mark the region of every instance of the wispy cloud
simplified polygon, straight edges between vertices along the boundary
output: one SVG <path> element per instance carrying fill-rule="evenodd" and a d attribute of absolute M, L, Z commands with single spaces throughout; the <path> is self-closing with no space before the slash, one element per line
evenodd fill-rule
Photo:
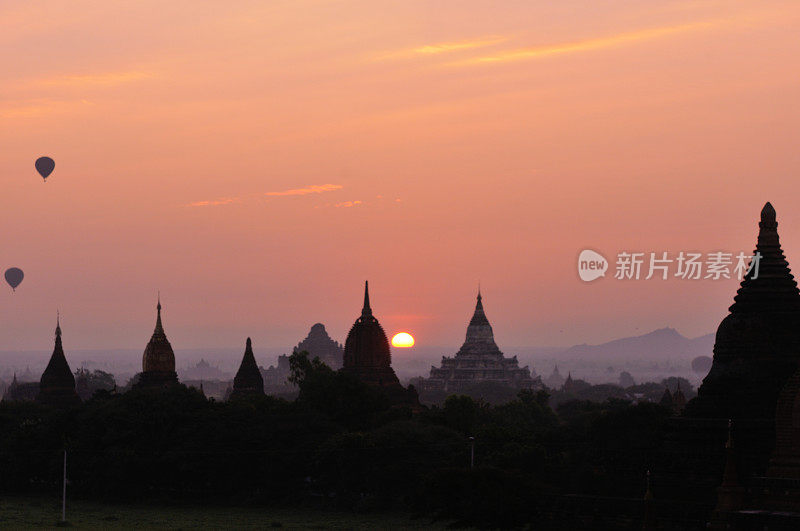
<path fill-rule="evenodd" d="M 418 47 L 399 50 L 383 53 L 373 58 L 376 60 L 385 60 L 400 59 L 423 56 L 430 56 L 451 53 L 492 46 L 508 40 L 508 37 L 496 36 L 472 39 L 459 41 L 438 43 L 419 46 Z"/>
<path fill-rule="evenodd" d="M 264 195 L 271 196 L 289 196 L 304 195 L 335 191 L 343 188 L 343 185 L 329 184 L 325 184 L 321 185 L 309 185 L 302 188 L 292 189 L 276 192 L 268 192 Z"/>
<path fill-rule="evenodd" d="M 602 37 L 558 44 L 510 50 L 491 55 L 480 56 L 452 63 L 456 65 L 469 65 L 508 62 L 534 59 L 557 55 L 590 51 L 622 46 L 639 42 L 661 38 L 673 35 L 697 31 L 720 25 L 723 21 L 715 21 L 697 22 L 687 24 L 646 29 Z"/>
<path fill-rule="evenodd" d="M 354 201 L 347 201 L 334 204 L 333 206 L 337 208 L 347 208 L 355 206 L 362 204 L 362 201 L 358 200 Z"/>
<path fill-rule="evenodd" d="M 411 50 L 413 53 L 423 55 L 432 55 L 472 49 L 490 46 L 506 41 L 507 37 L 490 37 L 481 39 L 442 43 L 421 46 Z"/>
<path fill-rule="evenodd" d="M 315 194 L 339 190 L 343 188 L 343 185 L 331 184 L 325 184 L 321 185 L 309 185 L 302 188 L 284 190 L 284 191 L 267 192 L 263 194 L 253 194 L 242 197 L 225 197 L 212 200 L 205 200 L 193 202 L 186 205 L 188 207 L 199 207 L 227 205 L 233 203 L 239 203 L 245 200 L 257 200 L 264 196 L 276 196 L 280 197 L 291 196 L 301 196 L 311 194 Z M 346 205 L 342 204 L 342 206 L 353 206 L 351 205 Z M 354 203 L 357 205 L 360 201 Z"/>
<path fill-rule="evenodd" d="M 186 206 L 192 207 L 215 206 L 230 204 L 236 202 L 240 200 L 239 198 L 222 198 L 214 200 L 207 200 L 190 203 Z"/>

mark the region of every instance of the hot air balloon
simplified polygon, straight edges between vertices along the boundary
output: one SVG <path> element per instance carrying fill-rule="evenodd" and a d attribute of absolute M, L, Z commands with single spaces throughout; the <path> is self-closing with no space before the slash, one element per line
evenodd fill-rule
<path fill-rule="evenodd" d="M 44 156 L 39 158 L 35 162 L 35 167 L 38 172 L 43 178 L 46 182 L 47 177 L 51 174 L 55 167 L 55 163 L 53 159 L 49 157 Z"/>
<path fill-rule="evenodd" d="M 699 356 L 692 360 L 691 364 L 693 371 L 699 375 L 704 375 L 708 373 L 711 368 L 713 364 L 712 358 L 708 356 Z"/>
<path fill-rule="evenodd" d="M 24 274 L 22 270 L 14 267 L 15 268 L 10 268 L 5 271 L 5 278 L 7 282 L 12 288 L 13 292 L 18 287 L 24 278 Z"/>

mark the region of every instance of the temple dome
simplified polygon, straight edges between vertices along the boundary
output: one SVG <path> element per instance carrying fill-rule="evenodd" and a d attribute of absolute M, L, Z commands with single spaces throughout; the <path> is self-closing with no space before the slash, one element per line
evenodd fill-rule
<path fill-rule="evenodd" d="M 367 281 L 365 287 L 364 304 L 361 315 L 355 322 L 349 332 L 345 343 L 344 358 L 344 367 L 363 367 L 367 366 L 380 367 L 391 367 L 391 353 L 388 339 L 381 325 L 373 315 L 370 306 Z"/>
<path fill-rule="evenodd" d="M 418 409 L 419 405 L 417 393 L 412 389 L 404 389 L 391 366 L 391 356 L 389 342 L 383 329 L 377 319 L 373 316 L 369 301 L 368 283 L 365 283 L 364 303 L 361 315 L 352 326 L 345 343 L 343 372 L 354 376 L 363 382 L 382 390 L 393 405 L 398 406 L 403 405 Z"/>

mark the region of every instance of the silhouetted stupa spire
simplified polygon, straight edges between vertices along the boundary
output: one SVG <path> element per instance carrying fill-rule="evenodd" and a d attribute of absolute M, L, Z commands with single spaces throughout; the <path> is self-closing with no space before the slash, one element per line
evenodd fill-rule
<path fill-rule="evenodd" d="M 482 296 L 479 288 L 478 292 L 475 310 L 470 322 L 470 326 L 477 325 L 484 326 L 490 326 L 488 319 L 486 316 L 482 302 Z"/>
<path fill-rule="evenodd" d="M 730 310 L 733 313 L 761 311 L 773 312 L 786 311 L 796 311 L 800 309 L 800 293 L 780 245 L 777 228 L 776 211 L 768 201 L 762 209 L 756 248 L 754 252 L 760 255 L 757 274 L 755 279 L 755 268 L 743 279 Z"/>
<path fill-rule="evenodd" d="M 263 379 L 255 359 L 253 352 L 251 339 L 248 337 L 246 341 L 246 349 L 242 361 L 234 379 L 231 398 L 249 395 L 264 395 L 264 386 Z"/>
<path fill-rule="evenodd" d="M 57 314 L 57 324 L 55 332 L 55 344 L 53 352 L 46 368 L 41 377 L 38 400 L 43 403 L 56 406 L 64 406 L 71 405 L 81 402 L 75 390 L 75 380 L 64 354 L 62 343 L 60 323 L 60 315 Z"/>
<path fill-rule="evenodd" d="M 486 316 L 482 302 L 482 296 L 479 287 L 474 313 L 468 325 L 464 344 L 456 355 L 463 354 L 490 354 L 495 357 L 503 355 L 494 341 L 493 330 Z"/>
<path fill-rule="evenodd" d="M 372 311 L 370 305 L 368 287 L 368 281 L 365 281 L 365 285 L 364 302 L 362 310 L 362 317 L 372 316 Z"/>
<path fill-rule="evenodd" d="M 156 334 L 165 336 L 165 334 L 162 323 L 161 314 L 160 293 L 158 294 L 157 311 L 157 320 L 154 332 L 154 337 Z"/>

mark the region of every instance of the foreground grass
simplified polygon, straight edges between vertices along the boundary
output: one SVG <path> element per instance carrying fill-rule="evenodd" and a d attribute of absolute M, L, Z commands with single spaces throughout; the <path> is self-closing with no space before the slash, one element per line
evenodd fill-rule
<path fill-rule="evenodd" d="M 253 508 L 141 505 L 125 505 L 105 504 L 76 500 L 68 500 L 67 519 L 71 527 L 85 529 L 256 529 L 274 528 L 295 529 L 393 529 L 446 529 L 446 523 L 436 523 L 426 519 L 413 519 L 408 515 L 392 513 L 388 514 L 361 514 L 348 512 L 312 509 L 270 508 Z M 0 528 L 54 528 L 61 515 L 60 499 L 0 497 Z"/>

